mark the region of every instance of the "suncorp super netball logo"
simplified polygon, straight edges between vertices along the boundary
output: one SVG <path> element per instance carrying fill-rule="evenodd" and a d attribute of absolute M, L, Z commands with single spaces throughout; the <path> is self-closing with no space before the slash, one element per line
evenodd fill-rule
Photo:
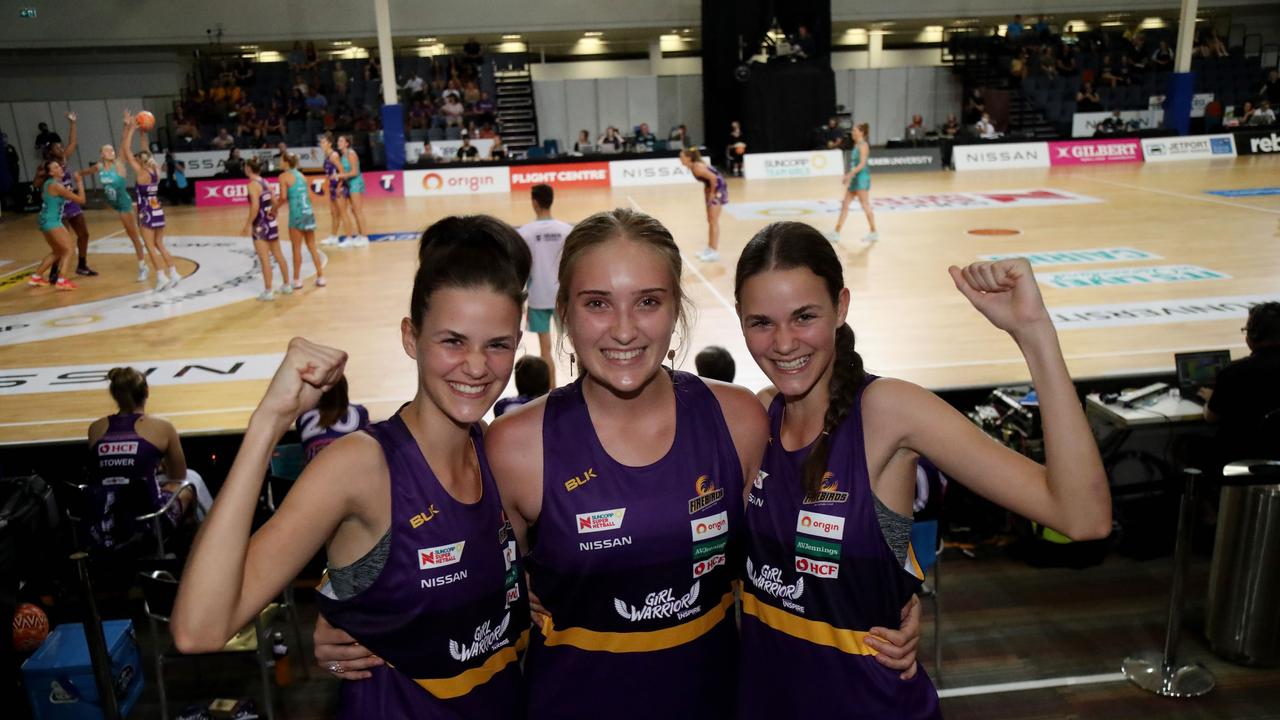
<path fill-rule="evenodd" d="M 404 173 L 404 195 L 409 196 L 465 195 L 472 194 L 506 192 L 510 190 L 509 170 L 505 167 L 468 169 L 446 169 L 423 171 L 408 171 Z"/>

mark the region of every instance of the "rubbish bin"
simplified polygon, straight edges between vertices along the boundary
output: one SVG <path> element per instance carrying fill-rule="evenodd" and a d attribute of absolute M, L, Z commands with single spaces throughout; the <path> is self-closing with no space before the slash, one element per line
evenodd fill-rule
<path fill-rule="evenodd" d="M 1280 461 L 1245 461 L 1226 465 L 1223 474 L 1226 484 L 1221 490 L 1216 539 L 1211 568 L 1207 612 L 1207 634 L 1212 650 L 1225 659 L 1249 666 L 1270 666 L 1280 664 L 1280 483 Z"/>

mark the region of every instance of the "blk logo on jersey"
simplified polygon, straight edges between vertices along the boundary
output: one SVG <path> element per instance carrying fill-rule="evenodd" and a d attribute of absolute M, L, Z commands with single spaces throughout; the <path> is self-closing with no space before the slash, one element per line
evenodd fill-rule
<path fill-rule="evenodd" d="M 581 474 L 565 481 L 564 484 L 566 491 L 570 492 L 588 483 L 589 481 L 598 477 L 594 468 L 589 468 Z"/>
<path fill-rule="evenodd" d="M 814 504 L 843 503 L 847 501 L 850 493 L 841 491 L 832 473 L 828 471 L 822 477 L 820 489 L 818 493 L 804 496 L 803 504 Z"/>
<path fill-rule="evenodd" d="M 728 520 L 727 511 L 722 511 L 716 515 L 690 521 L 692 538 L 695 543 L 725 534 L 728 530 Z"/>
<path fill-rule="evenodd" d="M 795 557 L 795 570 L 821 578 L 832 579 L 838 578 L 839 570 L 839 564 L 835 562 L 831 562 L 803 557 Z"/>
<path fill-rule="evenodd" d="M 586 513 L 576 515 L 578 534 L 611 531 L 621 529 L 626 508 L 619 508 Z"/>
<path fill-rule="evenodd" d="M 430 504 L 427 511 L 418 514 L 410 518 L 409 522 L 412 528 L 415 529 L 432 520 L 440 513 L 434 504 Z"/>
<path fill-rule="evenodd" d="M 831 515 L 807 511 L 800 511 L 796 531 L 802 533 L 822 537 L 834 540 L 842 540 L 845 518 Z"/>
<path fill-rule="evenodd" d="M 695 491 L 697 495 L 688 501 L 689 514 L 695 514 L 721 500 L 725 493 L 724 489 L 716 487 L 715 481 L 706 475 L 700 475 L 695 482 Z"/>
<path fill-rule="evenodd" d="M 98 444 L 97 449 L 98 456 L 121 455 L 136 455 L 138 450 L 139 443 L 136 441 L 121 441 L 119 442 L 103 442 Z"/>
<path fill-rule="evenodd" d="M 449 641 L 449 655 L 459 662 L 467 662 L 477 657 L 488 654 L 509 644 L 509 639 L 506 635 L 511 616 L 509 611 L 496 626 L 492 626 L 491 621 L 486 621 L 474 631 L 472 641 L 460 643 L 453 640 Z"/>
<path fill-rule="evenodd" d="M 700 581 L 695 581 L 688 593 L 676 598 L 674 589 L 668 589 L 647 595 L 642 606 L 631 605 L 619 599 L 614 600 L 615 609 L 620 616 L 632 622 L 637 622 L 646 620 L 676 618 L 683 619 L 697 613 L 700 607 L 696 604 L 700 593 Z"/>
<path fill-rule="evenodd" d="M 465 541 L 458 542 L 431 548 L 419 549 L 418 552 L 420 569 L 424 570 L 433 569 L 450 565 L 460 562 L 463 552 Z"/>

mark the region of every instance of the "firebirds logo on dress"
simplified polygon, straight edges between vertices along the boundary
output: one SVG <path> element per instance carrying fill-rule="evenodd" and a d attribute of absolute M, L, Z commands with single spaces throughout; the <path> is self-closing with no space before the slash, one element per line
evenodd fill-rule
<path fill-rule="evenodd" d="M 723 488 L 718 488 L 714 480 L 707 475 L 700 475 L 695 482 L 696 496 L 688 501 L 689 514 L 693 515 L 721 500 L 724 496 L 725 492 Z"/>

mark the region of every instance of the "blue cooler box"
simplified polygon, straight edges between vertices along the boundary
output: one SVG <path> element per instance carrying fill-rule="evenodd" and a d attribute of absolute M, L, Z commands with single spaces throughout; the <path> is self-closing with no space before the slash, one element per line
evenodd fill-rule
<path fill-rule="evenodd" d="M 103 717 L 82 624 L 63 624 L 56 627 L 37 651 L 21 667 L 34 720 L 85 720 Z M 104 622 L 104 634 L 112 665 L 111 672 L 122 716 L 127 716 L 142 694 L 143 682 L 140 653 L 131 620 L 112 620 Z"/>

